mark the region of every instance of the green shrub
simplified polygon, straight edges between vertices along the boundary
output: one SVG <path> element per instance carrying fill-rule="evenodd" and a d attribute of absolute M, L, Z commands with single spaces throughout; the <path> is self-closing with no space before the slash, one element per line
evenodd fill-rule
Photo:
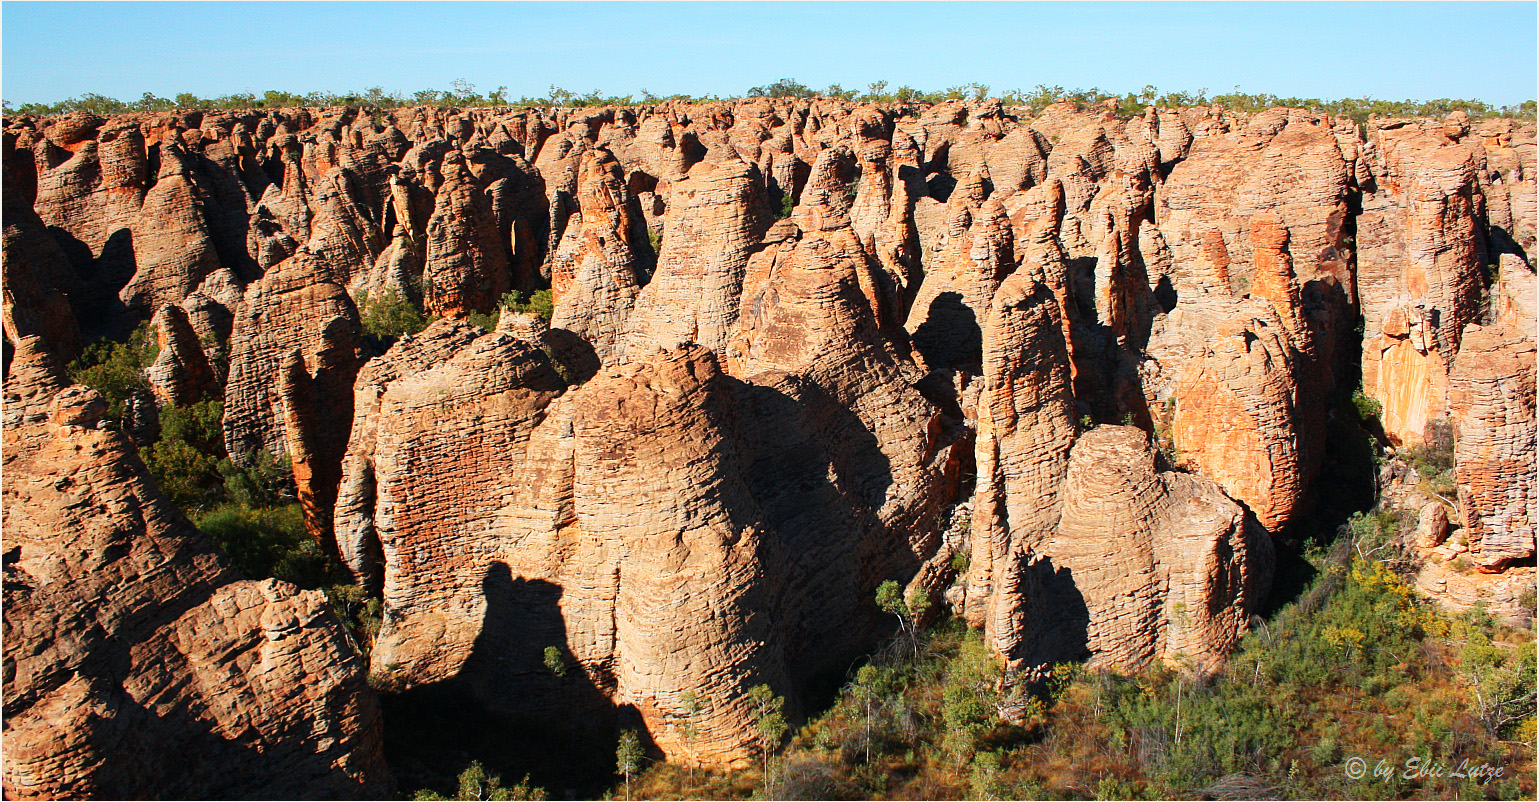
<path fill-rule="evenodd" d="M 789 191 L 783 191 L 778 207 L 773 218 L 777 221 L 788 219 L 792 215 L 794 208 L 794 199 L 792 195 Z"/>
<path fill-rule="evenodd" d="M 403 334 L 415 334 L 427 327 L 428 322 L 411 302 L 392 289 L 387 289 L 372 297 L 363 291 L 358 293 L 358 303 L 362 327 L 365 333 L 386 348 Z"/>
<path fill-rule="evenodd" d="M 140 450 L 145 464 L 166 496 L 184 510 L 217 501 L 222 492 L 221 458 L 224 452 L 222 425 L 223 404 L 217 399 L 208 399 L 182 407 L 167 405 L 160 410 L 160 439 Z"/>
<path fill-rule="evenodd" d="M 807 86 L 787 78 L 782 78 L 774 83 L 749 89 L 746 94 L 747 97 L 791 98 L 805 98 L 816 97 L 819 93 Z"/>
<path fill-rule="evenodd" d="M 544 789 L 532 786 L 527 775 L 517 784 L 510 788 L 503 787 L 499 776 L 488 773 L 479 761 L 473 761 L 457 778 L 458 787 L 453 800 L 543 800 L 548 798 Z M 445 800 L 450 799 L 425 788 L 414 793 L 411 800 Z"/>
<path fill-rule="evenodd" d="M 346 624 L 358 650 L 367 662 L 375 638 L 382 624 L 382 600 L 377 597 L 370 597 L 360 585 L 339 583 L 326 586 L 323 590 L 335 613 Z"/>
<path fill-rule="evenodd" d="M 1352 397 L 1352 403 L 1358 414 L 1360 420 L 1364 422 L 1379 418 L 1382 414 L 1382 404 L 1377 400 L 1366 395 L 1360 386 Z"/>
<path fill-rule="evenodd" d="M 106 418 L 120 422 L 124 417 L 127 399 L 140 390 L 149 391 L 149 385 L 143 371 L 155 362 L 159 351 L 158 340 L 148 320 L 132 331 L 127 342 L 100 340 L 85 347 L 80 356 L 67 367 L 67 373 L 74 382 L 93 388 L 102 394 L 108 405 Z"/>
<path fill-rule="evenodd" d="M 236 504 L 223 504 L 194 518 L 194 523 L 231 561 L 240 572 L 250 578 L 275 577 L 308 589 L 316 589 L 331 583 L 336 578 L 336 570 L 305 530 L 301 508 L 296 502 L 276 507 L 254 508 Z"/>
<path fill-rule="evenodd" d="M 467 318 L 470 323 L 479 327 L 489 332 L 495 331 L 499 322 L 501 310 L 500 307 L 489 313 L 471 312 Z"/>
<path fill-rule="evenodd" d="M 225 499 L 234 504 L 247 507 L 266 507 L 277 506 L 295 497 L 289 455 L 275 456 L 265 448 L 257 451 L 251 465 L 240 467 L 228 458 L 220 460 L 218 469 L 223 481 Z"/>
<path fill-rule="evenodd" d="M 542 289 L 529 294 L 515 290 L 504 295 L 500 302 L 500 306 L 515 312 L 533 314 L 548 322 L 553 317 L 553 308 L 552 293 L 550 289 Z"/>
<path fill-rule="evenodd" d="M 942 691 L 942 716 L 946 726 L 945 745 L 947 751 L 964 760 L 971 755 L 979 737 L 992 725 L 996 717 L 995 688 L 1000 672 L 998 664 L 989 653 L 978 631 L 969 631 L 956 657 L 949 665 Z"/>
<path fill-rule="evenodd" d="M 1452 423 L 1446 418 L 1428 420 L 1424 430 L 1422 443 L 1407 449 L 1406 456 L 1411 465 L 1421 475 L 1430 479 L 1453 469 L 1454 465 L 1454 436 Z"/>

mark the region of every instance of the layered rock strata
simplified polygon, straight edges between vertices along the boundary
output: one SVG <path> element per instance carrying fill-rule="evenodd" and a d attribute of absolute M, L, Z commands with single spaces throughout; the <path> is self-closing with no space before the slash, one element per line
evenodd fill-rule
<path fill-rule="evenodd" d="M 274 580 L 243 581 L 156 489 L 125 435 L 98 425 L 106 406 L 97 392 L 69 383 L 37 338 L 24 338 L 5 384 L 4 454 L 5 604 L 5 795 L 16 798 L 252 795 L 385 797 L 393 788 L 383 760 L 380 716 L 362 663 L 322 594 Z"/>
<path fill-rule="evenodd" d="M 739 761 L 755 753 L 745 689 L 762 682 L 791 697 L 819 670 L 842 667 L 879 634 L 872 593 L 885 578 L 950 599 L 1017 673 L 1078 656 L 1129 669 L 1160 659 L 1211 668 L 1244 628 L 1267 583 L 1271 540 L 1301 517 L 1326 449 L 1327 410 L 1362 380 L 1391 442 L 1414 445 L 1427 421 L 1454 416 L 1461 533 L 1447 536 L 1496 581 L 1522 571 L 1532 552 L 1532 374 L 1532 321 L 1533 125 L 1510 122 L 1371 120 L 1367 126 L 1302 110 L 1149 109 L 1132 117 L 1060 103 L 1035 113 L 995 101 L 859 107 L 839 100 L 758 99 L 594 109 L 304 109 L 6 120 L 5 328 L 10 344 L 39 334 L 62 356 L 79 346 L 75 328 L 120 334 L 153 313 L 163 346 L 151 378 L 161 403 L 186 403 L 218 390 L 207 378 L 227 357 L 225 440 L 237 461 L 261 448 L 290 457 L 308 529 L 385 602 L 373 669 L 393 689 L 456 684 L 500 714 L 602 729 L 632 708 L 664 754 L 706 764 Z M 394 343 L 361 332 L 385 312 L 388 292 L 442 320 Z M 465 320 L 549 284 L 553 320 L 504 308 L 493 333 Z M 155 398 L 131 401 L 124 431 L 153 437 Z M 1144 436 L 1115 422 L 1155 431 L 1166 454 L 1157 457 Z M 557 647 L 565 676 L 545 667 L 544 648 Z M 684 691 L 711 700 L 690 721 Z M 961 578 L 951 557 L 971 555 Z"/>

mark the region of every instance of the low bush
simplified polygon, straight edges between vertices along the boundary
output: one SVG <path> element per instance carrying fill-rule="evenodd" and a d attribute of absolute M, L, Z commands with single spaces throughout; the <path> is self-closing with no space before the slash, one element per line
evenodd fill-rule
<path fill-rule="evenodd" d="M 357 300 L 362 328 L 378 350 L 384 350 L 404 334 L 415 334 L 426 328 L 429 322 L 411 302 L 391 288 L 371 296 L 365 292 L 358 292 Z"/>
<path fill-rule="evenodd" d="M 498 775 L 488 773 L 479 761 L 474 761 L 457 777 L 458 787 L 454 797 L 447 797 L 428 789 L 416 791 L 410 798 L 416 800 L 543 800 L 548 798 L 544 789 L 532 786 L 527 775 L 513 787 L 504 787 Z"/>
<path fill-rule="evenodd" d="M 132 331 L 125 343 L 104 339 L 87 345 L 76 359 L 67 366 L 67 373 L 74 382 L 88 386 L 100 392 L 108 404 L 106 419 L 121 421 L 125 413 L 127 400 L 139 391 L 149 392 L 149 385 L 143 370 L 153 364 L 159 353 L 158 341 L 149 321 L 145 321 Z"/>

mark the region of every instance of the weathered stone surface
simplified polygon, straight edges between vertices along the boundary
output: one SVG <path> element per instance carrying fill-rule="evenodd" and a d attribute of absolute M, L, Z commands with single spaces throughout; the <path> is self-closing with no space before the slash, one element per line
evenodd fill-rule
<path fill-rule="evenodd" d="M 1534 557 L 1536 504 L 1539 499 L 1539 484 L 1535 480 L 1535 347 L 1532 317 L 1524 321 L 1515 315 L 1495 326 L 1471 326 L 1466 329 L 1463 344 L 1450 373 L 1450 412 L 1456 428 L 1455 475 L 1461 516 L 1472 559 L 1481 570 L 1496 571 L 1509 563 Z"/>
<path fill-rule="evenodd" d="M 78 323 L 68 298 L 79 287 L 79 280 L 71 264 L 20 191 L 12 191 L 15 173 L 7 169 L 3 211 L 4 238 L 0 250 L 0 268 L 3 272 L 3 304 L 0 308 L 5 336 L 13 345 L 28 336 L 41 336 L 52 351 L 67 361 L 78 354 L 82 345 Z M 14 136 L 7 132 L 5 146 L 10 163 Z"/>
<path fill-rule="evenodd" d="M 1419 512 L 1417 528 L 1413 536 L 1414 545 L 1418 552 L 1428 552 L 1443 544 L 1447 538 L 1449 529 L 1449 520 L 1447 509 L 1442 503 L 1433 501 L 1423 504 Z"/>
<path fill-rule="evenodd" d="M 127 121 L 96 130 L 97 139 L 77 139 L 96 124 L 78 126 L 65 144 L 57 144 L 43 136 L 36 137 L 32 146 L 36 165 L 36 199 L 34 208 L 45 225 L 49 227 L 77 272 L 91 281 L 83 286 L 87 296 L 76 301 L 101 314 L 117 301 L 116 293 L 135 272 L 131 227 L 135 224 L 149 183 L 145 142 L 137 124 Z"/>
<path fill-rule="evenodd" d="M 598 540 L 597 551 L 614 551 L 612 632 L 593 633 L 610 642 L 615 702 L 635 705 L 661 748 L 690 760 L 715 762 L 744 755 L 751 742 L 753 715 L 746 691 L 758 683 L 786 686 L 782 661 L 785 633 L 773 623 L 785 602 L 765 581 L 764 552 L 774 547 L 762 541 L 773 536 L 734 452 L 731 390 L 710 352 L 697 347 L 664 353 L 595 379 L 581 395 L 574 417 L 574 519 L 567 536 Z M 665 722 L 683 713 L 683 692 L 713 689 L 695 723 L 701 736 L 689 742 Z M 658 610 L 668 609 L 669 625 L 659 621 Z"/>
<path fill-rule="evenodd" d="M 298 348 L 317 391 L 315 430 L 338 440 L 351 420 L 352 383 L 361 361 L 361 331 L 357 310 L 342 285 L 332 278 L 318 257 L 303 249 L 272 269 L 247 289 L 234 320 L 228 381 L 225 390 L 224 439 L 230 457 L 243 462 L 253 458 L 256 450 L 265 448 L 275 456 L 289 453 L 283 420 L 283 403 L 278 383 L 282 361 Z M 341 451 L 328 458 L 340 460 Z"/>
<path fill-rule="evenodd" d="M 447 360 L 484 332 L 478 326 L 444 318 L 417 335 L 405 336 L 383 355 L 370 360 L 359 369 L 354 382 L 353 416 L 341 471 L 340 487 L 334 515 L 334 531 L 341 558 L 371 593 L 379 593 L 383 582 L 383 560 L 374 521 L 376 484 L 374 454 L 378 429 L 380 400 L 390 383 L 403 376 L 419 372 Z"/>
<path fill-rule="evenodd" d="M 530 344 L 496 333 L 478 337 L 442 364 L 389 381 L 380 397 L 374 441 L 374 522 L 384 554 L 384 597 L 391 612 L 380 632 L 373 653 L 374 668 L 391 682 L 409 685 L 456 675 L 473 653 L 489 603 L 484 582 L 499 547 L 488 521 L 518 478 L 502 466 L 521 464 L 531 432 L 543 419 L 545 406 L 564 386 L 542 353 Z M 536 654 L 548 644 L 526 644 Z M 508 615 L 508 610 L 491 610 L 496 616 Z"/>
<path fill-rule="evenodd" d="M 656 273 L 638 297 L 616 346 L 617 360 L 636 360 L 658 349 L 670 349 L 681 343 L 693 342 L 714 350 L 722 348 L 739 313 L 744 272 L 752 249 L 759 242 L 765 223 L 760 205 L 761 179 L 756 168 L 734 157 L 715 164 L 703 162 L 694 166 L 687 177 L 674 183 Z"/>
<path fill-rule="evenodd" d="M 837 99 L 761 99 L 589 109 L 407 109 L 372 117 L 347 108 L 6 120 L 6 332 L 68 339 L 61 304 L 92 328 L 123 328 L 112 305 L 138 269 L 125 300 L 180 306 L 155 379 L 165 396 L 182 395 L 198 343 L 213 368 L 228 336 L 227 441 L 240 460 L 260 446 L 290 455 L 309 529 L 385 601 L 386 621 L 373 669 L 398 688 L 456 684 L 499 714 L 606 732 L 629 705 L 667 756 L 726 764 L 754 754 L 742 689 L 764 681 L 791 698 L 820 669 L 839 669 L 882 634 L 870 595 L 887 578 L 951 599 L 1014 670 L 1080 655 L 1125 668 L 1181 655 L 1208 669 L 1234 641 L 1269 574 L 1267 530 L 1281 533 L 1299 516 L 1325 449 L 1326 406 L 1362 373 L 1397 444 L 1413 443 L 1425 421 L 1453 410 L 1458 423 L 1465 562 L 1511 574 L 1532 550 L 1532 474 L 1515 454 L 1532 452 L 1532 405 L 1506 385 L 1531 377 L 1533 280 L 1518 254 L 1532 252 L 1533 127 L 1526 123 L 1371 120 L 1365 142 L 1354 122 L 1299 110 L 1150 109 L 1124 120 L 1110 107 L 1003 108 L 997 101 L 861 106 Z M 364 367 L 357 312 L 342 290 L 396 293 L 443 320 Z M 493 334 L 462 319 L 550 282 L 555 320 L 504 310 Z M 1152 428 L 1189 475 L 1170 472 L 1137 433 L 1102 426 L 1070 453 L 1081 418 Z M 711 698 L 696 741 L 683 736 L 682 690 Z M 154 404 L 147 394 L 130 405 L 135 438 L 154 433 Z M 557 646 L 570 670 L 561 680 L 543 666 L 543 648 Z M 955 588 L 951 556 L 965 548 L 972 566 Z M 1484 288 L 1480 266 L 1500 262 L 1498 283 Z M 1352 332 L 1360 312 L 1368 323 L 1361 354 Z"/>
<path fill-rule="evenodd" d="M 353 279 L 354 274 L 371 265 L 386 247 L 388 232 L 383 232 L 366 211 L 374 207 L 368 196 L 372 194 L 363 180 L 346 168 L 336 168 L 317 179 L 310 188 L 310 205 L 312 213 L 306 247 L 326 265 L 335 280 L 347 286 Z"/>
<path fill-rule="evenodd" d="M 1025 269 L 1005 280 L 996 295 L 983 332 L 982 392 L 978 402 L 976 461 L 977 468 L 965 610 L 969 622 L 985 625 L 992 647 L 1014 663 L 1024 659 L 1026 630 L 1036 613 L 1026 596 L 1026 560 L 1043 542 L 1057 520 L 1061 502 L 1060 492 L 1077 429 L 1060 305 L 1050 289 Z"/>
<path fill-rule="evenodd" d="M 442 166 L 443 182 L 438 188 L 432 217 L 428 220 L 423 293 L 424 310 L 433 315 L 457 316 L 476 311 L 489 311 L 511 286 L 504 246 L 499 239 L 490 201 L 477 185 L 462 156 L 456 150 L 445 155 Z"/>
<path fill-rule="evenodd" d="M 299 591 L 284 582 L 242 580 L 158 491 L 124 435 L 95 426 L 105 406 L 97 392 L 69 385 L 36 338 L 23 339 L 5 388 L 4 463 L 5 595 L 5 795 L 14 798 L 181 796 L 191 797 L 308 796 L 384 797 L 393 789 L 383 759 L 379 713 L 359 659 L 321 593 Z"/>
<path fill-rule="evenodd" d="M 153 392 L 160 403 L 181 406 L 198 402 L 207 394 L 218 390 L 214 372 L 185 311 L 179 306 L 168 303 L 161 306 L 152 320 L 159 349 L 156 360 L 145 373 Z"/>
<path fill-rule="evenodd" d="M 1476 319 L 1480 294 L 1483 241 L 1477 230 L 1480 196 L 1471 150 L 1447 139 L 1439 125 L 1380 119 L 1370 135 L 1377 192 L 1363 198 L 1363 212 L 1358 218 L 1358 276 L 1365 327 L 1362 359 L 1363 391 L 1383 404 L 1382 423 L 1391 440 L 1408 445 L 1419 443 L 1427 421 L 1444 416 L 1447 408 L 1448 372 L 1466 324 Z"/>
<path fill-rule="evenodd" d="M 659 747 L 686 760 L 719 763 L 751 756 L 754 734 L 742 691 L 756 683 L 796 684 L 845 648 L 853 622 L 869 619 L 871 595 L 880 579 L 910 573 L 936 545 L 933 524 L 946 488 L 957 479 L 956 438 L 904 379 L 905 371 L 884 345 L 850 257 L 819 236 L 795 244 L 745 309 L 740 335 L 725 346 L 740 381 L 722 373 L 710 351 L 690 346 L 618 365 L 557 400 L 528 389 L 509 415 L 491 412 L 507 358 L 472 360 L 467 354 L 489 341 L 539 354 L 516 339 L 487 334 L 440 368 L 391 381 L 381 395 L 373 458 L 373 523 L 383 560 L 384 594 L 393 616 L 375 649 L 375 671 L 408 687 L 455 677 L 497 710 L 567 721 L 574 709 L 599 722 L 621 703 L 637 708 Z M 476 410 L 487 458 L 442 454 L 429 438 L 463 438 L 462 407 Z M 682 692 L 714 687 L 694 741 L 681 736 Z M 554 682 L 541 663 L 544 646 L 555 646 L 577 662 L 569 682 Z M 459 476 L 452 492 L 425 476 Z M 371 495 L 364 481 L 343 503 Z M 448 393 L 447 409 L 439 406 L 433 387 Z"/>
<path fill-rule="evenodd" d="M 958 234 L 950 240 L 943 255 L 928 267 L 905 325 L 921 361 L 930 370 L 977 370 L 981 362 L 982 321 L 988 316 L 991 299 L 1000 282 L 1014 267 L 1012 227 L 1004 206 L 990 200 L 975 210 L 962 208 L 952 228 Z"/>
<path fill-rule="evenodd" d="M 177 303 L 199 286 L 207 275 L 221 266 L 203 209 L 213 203 L 210 190 L 193 170 L 192 158 L 174 133 L 169 133 L 159 145 L 160 169 L 154 183 L 145 194 L 143 205 L 131 226 L 136 273 L 118 295 L 131 312 L 147 317 L 165 303 Z"/>
<path fill-rule="evenodd" d="M 1534 620 L 1534 609 L 1529 600 L 1539 577 L 1532 566 L 1509 568 L 1501 573 L 1491 574 L 1459 570 L 1444 560 L 1430 560 L 1417 570 L 1415 586 L 1446 608 L 1457 613 L 1472 611 L 1478 604 L 1490 615 L 1511 626 L 1522 628 Z"/>
<path fill-rule="evenodd" d="M 1190 662 L 1204 671 L 1217 665 L 1247 627 L 1250 614 L 1264 597 L 1270 583 L 1271 557 L 1268 536 L 1247 529 L 1243 510 L 1209 481 L 1189 474 L 1156 470 L 1156 455 L 1145 432 L 1129 427 L 1102 426 L 1083 435 L 1073 449 L 1063 491 L 1062 516 L 1054 533 L 1032 552 L 1024 581 L 1039 613 L 1028 624 L 1026 664 L 1039 667 L 1066 658 L 1088 655 L 1091 664 L 1133 669 L 1157 659 Z"/>
<path fill-rule="evenodd" d="M 1277 532 L 1289 521 L 1305 490 L 1296 428 L 1293 424 L 1295 413 L 1292 355 L 1281 320 L 1269 305 L 1245 304 L 1216 327 L 1207 342 L 1197 344 L 1198 354 L 1185 367 L 1177 383 L 1173 435 L 1183 464 L 1217 482 L 1232 497 L 1245 504 L 1268 531 Z"/>
<path fill-rule="evenodd" d="M 641 286 L 636 251 L 630 240 L 639 229 L 630 214 L 631 200 L 617 161 L 608 152 L 593 150 L 584 153 L 577 193 L 578 209 L 576 222 L 569 220 L 566 233 L 552 256 L 551 285 L 554 310 L 550 326 L 572 332 L 590 343 L 601 362 L 610 356 Z"/>

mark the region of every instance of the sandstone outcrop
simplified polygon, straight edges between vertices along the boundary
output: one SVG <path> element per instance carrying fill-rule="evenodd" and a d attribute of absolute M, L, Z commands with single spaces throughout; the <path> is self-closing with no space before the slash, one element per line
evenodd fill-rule
<path fill-rule="evenodd" d="M 610 355 L 640 288 L 638 247 L 630 242 L 639 229 L 631 214 L 632 200 L 617 161 L 608 152 L 588 151 L 583 158 L 577 194 L 577 222 L 568 221 L 567 232 L 552 255 L 551 286 L 554 309 L 551 326 L 572 332 L 590 343 L 601 362 Z"/>
<path fill-rule="evenodd" d="M 477 185 L 462 156 L 452 151 L 445 155 L 442 166 L 443 182 L 438 186 L 433 213 L 427 225 L 423 299 L 424 308 L 429 314 L 451 316 L 490 310 L 511 285 L 505 251 L 498 237 L 490 202 Z"/>
<path fill-rule="evenodd" d="M 261 795 L 383 797 L 393 789 L 383 760 L 380 716 L 362 664 L 323 596 L 275 580 L 243 581 L 154 487 L 130 442 L 120 433 L 96 425 L 106 405 L 95 391 L 69 384 L 37 338 L 24 338 L 6 382 L 4 434 L 5 624 L 5 796 L 13 798 Z"/>
<path fill-rule="evenodd" d="M 183 307 L 167 303 L 157 311 L 152 321 L 159 349 L 156 360 L 147 370 L 147 379 L 159 403 L 182 406 L 198 402 L 206 395 L 218 391 L 217 378 Z"/>
<path fill-rule="evenodd" d="M 615 349 L 617 360 L 638 359 L 659 348 L 668 349 L 689 341 L 716 350 L 723 346 L 739 313 L 743 277 L 750 253 L 762 235 L 764 225 L 760 201 L 760 176 L 757 169 L 735 157 L 714 164 L 704 161 L 694 166 L 686 177 L 674 183 L 656 273 L 637 297 Z"/>
<path fill-rule="evenodd" d="M 1026 621 L 1035 614 L 1024 594 L 1025 561 L 1049 534 L 1059 514 L 1059 490 L 1067 470 L 1069 450 L 1077 433 L 1067 351 L 1057 298 L 1030 271 L 1024 270 L 1006 279 L 996 295 L 983 332 L 982 392 L 978 402 L 976 461 L 977 473 L 965 611 L 969 622 L 985 625 L 994 649 L 1011 661 L 1021 661 Z"/>
<path fill-rule="evenodd" d="M 248 287 L 236 313 L 230 343 L 230 368 L 224 398 L 224 441 L 231 458 L 244 465 L 255 459 L 258 450 L 289 457 L 309 533 L 328 553 L 336 550 L 331 521 L 352 412 L 353 382 L 364 356 L 358 312 L 343 286 L 332 278 L 321 257 L 302 249 Z"/>
<path fill-rule="evenodd" d="M 0 269 L 3 273 L 3 304 L 0 309 L 6 339 L 13 345 L 25 337 L 40 336 L 61 358 L 72 359 L 82 348 L 79 326 L 68 298 L 79 291 L 79 279 L 65 255 L 19 190 L 12 190 L 16 180 L 15 172 L 7 169 L 3 211 L 4 238 L 0 250 Z M 5 147 L 9 154 L 14 135 L 7 133 Z"/>
<path fill-rule="evenodd" d="M 1070 658 L 1131 669 L 1159 659 L 1211 669 L 1244 629 L 1271 576 L 1271 540 L 1300 521 L 1359 371 L 1394 444 L 1414 445 L 1426 421 L 1452 414 L 1457 430 L 1458 528 L 1431 549 L 1459 544 L 1489 585 L 1522 572 L 1533 551 L 1533 201 L 1533 128 L 1527 123 L 1371 119 L 1367 126 L 1305 110 L 1149 109 L 1122 120 L 1113 107 L 1024 109 L 989 101 L 863 106 L 835 99 L 756 99 L 580 109 L 294 109 L 6 120 L 5 327 L 9 343 L 40 334 L 64 355 L 80 327 L 120 333 L 153 312 L 163 348 L 150 378 L 161 403 L 184 404 L 224 389 L 226 448 L 243 463 L 259 448 L 289 456 L 309 532 L 384 603 L 371 670 L 391 690 L 453 686 L 505 718 L 603 733 L 634 712 L 667 757 L 723 765 L 756 754 L 745 690 L 762 682 L 787 695 L 792 719 L 811 676 L 844 667 L 883 634 L 872 593 L 887 578 L 953 602 L 1018 677 Z M 391 291 L 438 322 L 398 341 L 361 334 L 360 313 Z M 552 320 L 504 308 L 492 333 L 467 318 L 549 285 Z M 153 437 L 156 398 L 133 398 L 124 434 Z M 1472 592 L 1459 570 L 1429 563 L 1427 583 Z M 710 700 L 689 722 L 683 691 Z M 557 648 L 565 674 L 545 666 L 545 648 Z"/>
<path fill-rule="evenodd" d="M 1025 627 L 1026 664 L 1039 668 L 1060 660 L 1089 656 L 1089 664 L 1136 668 L 1156 659 L 1187 660 L 1203 671 L 1215 667 L 1233 646 L 1270 587 L 1272 560 L 1270 540 L 1247 526 L 1244 511 L 1210 481 L 1188 474 L 1156 469 L 1156 454 L 1145 432 L 1131 427 L 1102 426 L 1081 436 L 1073 449 L 1062 491 L 1062 512 L 1056 530 L 1030 552 L 1024 577 L 1031 608 L 1057 611 L 1054 615 L 1031 617 Z"/>
<path fill-rule="evenodd" d="M 1362 362 L 1364 392 L 1382 403 L 1384 431 L 1395 441 L 1409 445 L 1419 443 L 1427 422 L 1447 414 L 1448 372 L 1465 326 L 1477 317 L 1485 249 L 1478 227 L 1482 201 L 1472 152 L 1443 134 L 1443 125 L 1400 120 L 1379 120 L 1371 133 L 1373 177 L 1377 191 L 1364 197 L 1362 214 L 1358 218 L 1358 276 L 1365 327 Z"/>
<path fill-rule="evenodd" d="M 1472 560 L 1481 571 L 1496 572 L 1507 564 L 1534 558 L 1536 506 L 1539 501 L 1539 484 L 1535 480 L 1535 347 L 1533 318 L 1514 313 L 1494 325 L 1466 327 L 1462 347 L 1450 370 L 1449 408 L 1455 427 L 1455 480 L 1465 537 Z"/>

